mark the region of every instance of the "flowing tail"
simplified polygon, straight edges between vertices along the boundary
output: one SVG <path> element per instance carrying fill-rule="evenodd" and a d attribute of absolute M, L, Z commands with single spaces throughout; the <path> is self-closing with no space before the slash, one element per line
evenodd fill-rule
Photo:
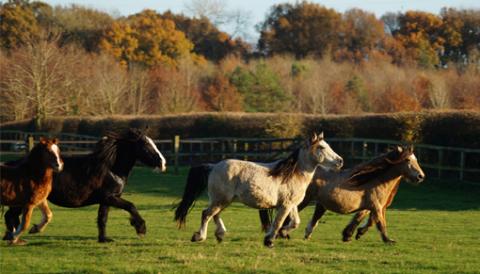
<path fill-rule="evenodd" d="M 213 166 L 212 164 L 202 164 L 202 165 L 191 167 L 188 174 L 187 181 L 185 187 L 184 193 L 181 201 L 176 207 L 175 214 L 175 218 L 174 218 L 177 223 L 178 228 L 185 227 L 186 217 L 190 210 L 194 205 L 195 200 L 198 198 L 207 187 L 208 183 L 208 177 L 211 170 Z"/>

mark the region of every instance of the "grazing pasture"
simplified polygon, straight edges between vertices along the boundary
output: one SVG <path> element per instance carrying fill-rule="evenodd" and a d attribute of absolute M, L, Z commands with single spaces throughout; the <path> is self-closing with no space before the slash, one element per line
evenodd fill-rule
<path fill-rule="evenodd" d="M 150 169 L 138 167 L 134 169 L 124 196 L 136 204 L 147 225 L 147 235 L 140 240 L 128 220 L 128 213 L 117 209 L 111 210 L 107 228 L 110 236 L 116 240 L 112 243 L 102 244 L 97 242 L 96 218 L 98 206 L 73 209 L 50 206 L 55 216 L 46 231 L 39 235 L 24 235 L 29 245 L 10 247 L 3 241 L 0 245 L 0 273 L 7 273 L 179 273 L 346 273 L 480 273 L 480 233 L 480 186 L 450 182 L 436 182 L 428 181 L 417 187 L 402 183 L 396 198 L 387 214 L 389 235 L 397 241 L 397 245 L 386 245 L 381 242 L 379 233 L 373 228 L 360 240 L 347 243 L 341 242 L 341 231 L 352 217 L 327 213 L 310 241 L 303 241 L 303 229 L 314 207 L 309 207 L 300 213 L 302 222 L 299 229 L 291 233 L 292 240 L 277 240 L 274 248 L 270 249 L 263 246 L 257 210 L 235 203 L 223 212 L 222 217 L 228 231 L 223 243 L 217 244 L 214 235 L 214 225 L 210 226 L 207 241 L 200 243 L 190 243 L 191 234 L 198 228 L 201 211 L 206 205 L 206 196 L 202 197 L 188 216 L 186 230 L 177 230 L 173 217 L 172 204 L 181 200 L 187 169 L 181 169 L 181 175 L 153 173 Z M 39 223 L 41 215 L 37 209 L 31 222 Z M 4 222 L 2 218 L 1 225 L 4 232 Z"/>

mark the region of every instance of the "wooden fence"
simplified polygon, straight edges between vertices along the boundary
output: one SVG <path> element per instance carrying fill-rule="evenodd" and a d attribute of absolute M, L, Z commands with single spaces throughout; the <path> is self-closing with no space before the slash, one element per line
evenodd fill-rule
<path fill-rule="evenodd" d="M 176 135 L 170 140 L 154 140 L 159 149 L 167 159 L 169 163 L 177 172 L 180 165 L 191 165 L 208 162 L 214 162 L 227 158 L 233 158 L 256 161 L 271 161 L 286 155 L 302 142 L 298 139 L 260 138 L 217 138 L 183 139 Z M 430 178 L 450 179 L 469 182 L 480 183 L 480 149 L 470 149 L 419 144 L 415 146 L 415 153 L 422 167 Z M 385 140 L 350 138 L 329 138 L 327 140 L 335 151 L 344 158 L 346 167 L 350 167 L 357 163 L 367 160 L 385 151 L 389 146 L 402 143 L 391 140 Z M 2 131 L 0 142 L 0 156 L 4 159 L 10 155 L 17 156 L 22 156 L 40 135 L 48 136 L 48 133 L 30 133 L 14 131 Z M 97 141 L 97 137 L 68 134 L 56 134 L 61 140 L 62 155 L 79 155 L 89 153 Z"/>

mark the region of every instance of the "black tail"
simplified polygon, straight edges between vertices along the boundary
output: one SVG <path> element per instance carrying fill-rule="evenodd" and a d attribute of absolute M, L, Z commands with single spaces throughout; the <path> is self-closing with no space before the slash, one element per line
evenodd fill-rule
<path fill-rule="evenodd" d="M 208 164 L 201 164 L 203 165 L 191 167 L 188 174 L 187 181 L 185 187 L 184 193 L 181 202 L 176 206 L 175 215 L 175 220 L 177 223 L 178 228 L 185 227 L 186 217 L 189 212 L 192 207 L 193 209 L 194 202 L 202 193 L 207 187 L 208 183 L 208 176 L 211 170 L 212 165 Z"/>
<path fill-rule="evenodd" d="M 273 219 L 273 213 L 274 209 L 260 209 L 259 212 L 259 216 L 261 221 L 262 227 L 262 231 L 266 231 L 269 229 Z"/>

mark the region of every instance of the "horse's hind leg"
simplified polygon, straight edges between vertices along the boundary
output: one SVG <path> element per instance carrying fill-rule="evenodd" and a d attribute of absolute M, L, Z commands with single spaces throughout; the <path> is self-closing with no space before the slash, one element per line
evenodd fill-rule
<path fill-rule="evenodd" d="M 352 236 L 355 230 L 361 222 L 362 222 L 369 212 L 369 210 L 362 210 L 358 212 L 357 212 L 354 216 L 350 222 L 344 229 L 342 232 L 342 240 L 345 242 L 351 241 Z M 358 237 L 358 232 L 357 235 Z"/>
<path fill-rule="evenodd" d="M 3 240 L 13 240 L 13 236 L 16 229 L 19 225 L 20 223 L 20 219 L 19 217 L 22 213 L 22 208 L 20 207 L 10 207 L 6 212 L 4 216 L 4 218 L 7 230 L 4 235 Z"/>
<path fill-rule="evenodd" d="M 203 241 L 206 239 L 207 235 L 208 223 L 212 217 L 218 214 L 222 209 L 222 207 L 216 206 L 209 206 L 208 208 L 202 211 L 201 223 L 199 231 L 195 232 L 192 237 L 191 240 L 193 242 Z"/>
<path fill-rule="evenodd" d="M 41 202 L 38 206 L 40 209 L 42 213 L 42 219 L 40 223 L 38 225 L 36 224 L 33 225 L 29 232 L 30 234 L 42 232 L 48 224 L 52 219 L 53 215 L 48 205 L 48 203 L 46 199 L 45 200 Z"/>
<path fill-rule="evenodd" d="M 371 226 L 373 226 L 374 221 L 373 220 L 372 213 L 370 213 L 370 215 L 366 223 L 358 228 L 357 231 L 355 238 L 357 240 L 359 240 L 368 230 Z"/>
<path fill-rule="evenodd" d="M 227 230 L 226 229 L 222 219 L 220 217 L 220 213 L 217 214 L 213 216 L 216 225 L 216 229 L 215 234 L 216 238 L 219 243 L 223 241 L 224 236 Z"/>
<path fill-rule="evenodd" d="M 310 221 L 307 225 L 305 229 L 305 234 L 304 238 L 306 239 L 310 239 L 313 232 L 313 231 L 318 224 L 318 222 L 322 216 L 323 216 L 326 211 L 325 207 L 318 203 L 316 203 L 315 210 Z"/>
<path fill-rule="evenodd" d="M 25 241 L 19 239 L 20 235 L 29 227 L 32 213 L 34 208 L 33 205 L 27 205 L 23 210 L 22 220 L 20 224 L 16 230 L 13 236 L 13 238 L 10 242 L 10 244 L 17 245 L 25 244 Z"/>
<path fill-rule="evenodd" d="M 131 216 L 130 221 L 131 225 L 135 227 L 137 234 L 137 235 L 142 236 L 146 234 L 146 226 L 145 222 L 138 212 L 138 211 L 134 204 L 130 202 L 119 197 L 114 196 L 110 196 L 101 204 L 107 206 L 112 206 L 118 208 L 120 208 L 129 212 Z M 99 239 L 101 235 L 99 235 Z M 105 219 L 106 221 L 106 216 Z M 99 229 L 100 231 L 100 226 Z"/>
<path fill-rule="evenodd" d="M 278 233 L 285 219 L 294 206 L 287 207 L 285 206 L 280 206 L 277 211 L 277 214 L 269 230 L 264 239 L 264 245 L 268 247 L 273 247 L 273 241 Z"/>

